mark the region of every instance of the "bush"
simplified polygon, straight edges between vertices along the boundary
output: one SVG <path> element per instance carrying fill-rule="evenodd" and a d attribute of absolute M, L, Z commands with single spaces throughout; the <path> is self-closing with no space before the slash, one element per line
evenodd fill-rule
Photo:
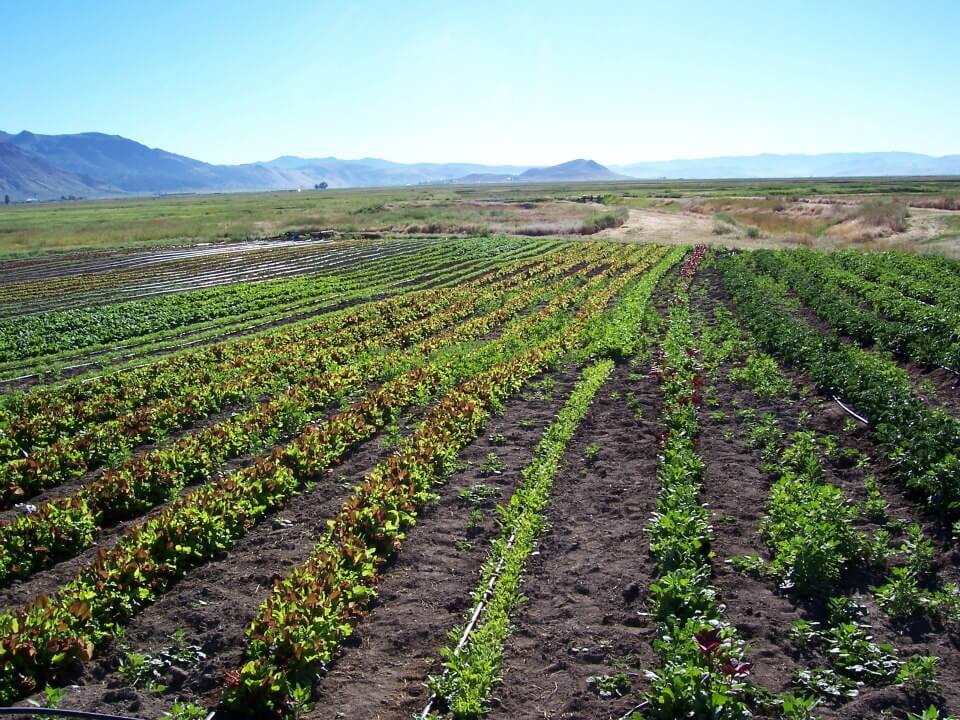
<path fill-rule="evenodd" d="M 628 216 L 628 211 L 624 208 L 619 208 L 616 210 L 600 213 L 595 213 L 586 218 L 580 228 L 579 232 L 583 235 L 589 235 L 608 228 L 618 227 L 624 224 Z"/>
<path fill-rule="evenodd" d="M 878 228 L 886 228 L 894 232 L 904 232 L 907 228 L 906 220 L 908 213 L 907 206 L 900 202 L 875 200 L 866 202 L 861 206 L 859 214 L 866 226 Z"/>

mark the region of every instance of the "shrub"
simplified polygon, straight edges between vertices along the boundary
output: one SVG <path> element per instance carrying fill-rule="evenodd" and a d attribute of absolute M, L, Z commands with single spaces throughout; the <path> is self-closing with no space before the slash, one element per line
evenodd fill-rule
<path fill-rule="evenodd" d="M 900 202 L 875 200 L 866 202 L 861 206 L 859 214 L 866 226 L 878 228 L 886 228 L 894 232 L 904 232 L 907 228 L 906 220 L 908 213 L 907 206 Z"/>

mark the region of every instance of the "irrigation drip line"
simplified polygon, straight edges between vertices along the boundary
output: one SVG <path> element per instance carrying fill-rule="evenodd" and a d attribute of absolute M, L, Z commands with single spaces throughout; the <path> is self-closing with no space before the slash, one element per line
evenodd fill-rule
<path fill-rule="evenodd" d="M 509 538 L 495 569 L 480 600 L 477 604 L 471 617 L 454 650 L 452 655 L 457 656 L 464 645 L 478 620 L 483 608 L 488 600 L 493 588 L 503 569 L 507 553 L 513 546 L 516 535 L 515 529 Z M 437 693 L 433 693 L 424 709 L 420 715 L 421 720 L 425 720 L 429 715 L 437 698 Z M 443 674 L 444 678 L 449 674 L 446 668 Z"/>
<path fill-rule="evenodd" d="M 139 718 L 95 712 L 53 708 L 29 707 L 0 707 L 0 716 L 33 716 L 79 718 L 91 720 L 144 720 Z M 215 710 L 206 715 L 205 720 L 214 720 Z"/>
<path fill-rule="evenodd" d="M 649 701 L 644 701 L 627 711 L 624 715 L 620 716 L 619 720 L 628 720 L 634 713 L 644 711 L 649 705 Z"/>
<path fill-rule="evenodd" d="M 833 400 L 847 413 L 865 425 L 869 425 L 870 423 L 868 419 L 858 414 L 849 407 L 842 402 L 837 396 L 833 396 Z"/>

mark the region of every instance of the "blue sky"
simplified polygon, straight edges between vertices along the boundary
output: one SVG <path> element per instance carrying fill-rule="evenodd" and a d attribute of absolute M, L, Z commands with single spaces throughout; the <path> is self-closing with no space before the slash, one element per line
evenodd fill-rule
<path fill-rule="evenodd" d="M 66 2 L 11 0 L 0 12 L 0 130 L 59 133 L 94 130 L 118 134 L 206 161 L 230 163 L 270 159 L 281 154 L 351 157 L 375 156 L 401 161 L 463 161 L 546 164 L 587 156 L 604 163 L 769 152 L 908 150 L 938 155 L 960 153 L 960 58 L 957 52 L 960 1 L 714 2 L 615 2 L 417 2 L 196 1 Z"/>

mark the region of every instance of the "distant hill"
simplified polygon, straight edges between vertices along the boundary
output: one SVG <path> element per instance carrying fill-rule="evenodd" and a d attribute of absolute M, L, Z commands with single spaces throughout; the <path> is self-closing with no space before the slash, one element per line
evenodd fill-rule
<path fill-rule="evenodd" d="M 108 194 L 119 194 L 121 190 L 104 182 L 57 168 L 42 160 L 23 151 L 13 144 L 0 142 L 0 194 L 9 195 L 16 200 L 58 198 L 64 196 L 87 197 Z"/>
<path fill-rule="evenodd" d="M 0 132 L 0 143 L 13 145 L 30 156 L 61 170 L 95 179 L 114 190 L 96 194 L 150 193 L 258 189 L 296 186 L 305 179 L 270 168 L 258 165 L 222 166 L 214 165 L 146 146 L 120 136 L 97 133 L 85 133 L 69 135 L 38 135 L 25 131 L 15 135 Z M 55 197 L 64 193 L 54 192 Z"/>
<path fill-rule="evenodd" d="M 357 160 L 344 160 L 333 157 L 319 158 L 301 158 L 293 156 L 284 156 L 263 164 L 271 167 L 299 171 L 319 180 L 325 180 L 332 187 L 381 186 L 443 182 L 470 174 L 493 174 L 516 175 L 525 170 L 527 166 L 490 166 L 467 163 L 397 163 L 375 158 L 365 158 Z"/>
<path fill-rule="evenodd" d="M 518 180 L 526 182 L 573 181 L 592 181 L 621 180 L 630 179 L 623 175 L 620 175 L 592 160 L 577 159 L 568 162 L 543 168 L 532 168 L 521 173 Z"/>
<path fill-rule="evenodd" d="M 147 146 L 124 137 L 93 132 L 65 135 L 41 135 L 25 131 L 15 134 L 0 132 L 0 191 L 19 201 L 33 198 L 43 200 L 66 196 L 93 197 L 192 192 L 308 189 L 324 181 L 332 188 L 390 186 L 436 183 L 477 183 L 627 180 L 631 178 L 691 178 L 837 177 L 917 175 L 960 175 L 960 155 L 936 157 L 912 153 L 836 153 L 820 155 L 766 155 L 646 162 L 606 167 L 592 160 L 579 159 L 548 167 L 504 165 L 491 166 L 473 163 L 399 163 L 376 158 L 346 160 L 333 157 L 307 158 L 286 155 L 267 162 L 233 165 L 215 165 Z"/>
<path fill-rule="evenodd" d="M 834 177 L 934 175 L 960 175 L 960 154 L 937 157 L 907 152 L 869 152 L 865 153 L 831 153 L 814 155 L 784 154 L 764 154 L 753 156 L 737 156 L 635 163 L 611 166 L 617 171 L 636 178 L 657 178 L 680 179 Z"/>
<path fill-rule="evenodd" d="M 530 168 L 518 174 L 488 173 L 473 173 L 455 179 L 449 182 L 467 184 L 474 183 L 531 182 L 590 181 L 623 180 L 630 180 L 627 176 L 618 174 L 592 160 L 578 159 L 552 166 L 544 167 Z"/>

